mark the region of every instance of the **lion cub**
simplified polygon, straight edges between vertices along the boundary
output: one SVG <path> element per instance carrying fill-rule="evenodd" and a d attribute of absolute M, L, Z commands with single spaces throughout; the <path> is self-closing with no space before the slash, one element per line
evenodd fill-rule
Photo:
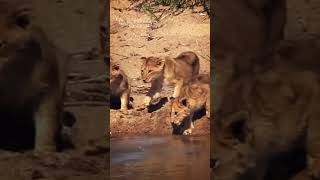
<path fill-rule="evenodd" d="M 67 79 L 68 67 L 71 57 L 55 46 L 42 29 L 33 23 L 29 9 L 17 3 L 4 1 L 0 3 L 0 115 L 1 113 L 0 142 L 1 148 L 30 148 L 34 148 L 35 152 L 41 152 L 54 151 L 58 150 L 58 143 L 61 138 L 61 134 L 63 109 L 63 102 L 65 86 Z M 28 142 L 26 147 L 21 146 Z"/>
<path fill-rule="evenodd" d="M 165 57 L 164 62 L 162 59 L 155 57 L 147 57 L 149 58 L 141 57 L 144 61 L 141 68 L 141 75 L 143 82 L 148 83 L 152 83 L 151 87 L 146 96 L 144 101 L 144 105 L 147 106 L 150 104 L 151 100 L 159 96 L 159 93 L 162 88 L 163 84 L 175 84 L 173 96 L 174 98 L 179 97 L 182 86 L 187 83 L 195 76 L 199 74 L 199 68 L 200 68 L 198 56 L 193 52 L 187 51 L 189 52 L 184 52 L 180 54 L 175 58 Z"/>
<path fill-rule="evenodd" d="M 121 112 L 126 113 L 127 113 L 129 102 L 129 100 L 131 89 L 129 80 L 127 76 L 124 72 L 125 71 L 121 70 L 119 65 L 114 63 L 110 62 L 110 85 L 111 95 L 111 99 L 119 99 L 120 97 L 121 105 Z"/>
<path fill-rule="evenodd" d="M 175 98 L 171 101 L 171 118 L 174 123 L 179 124 L 181 120 L 188 116 L 187 129 L 182 133 L 185 135 L 191 134 L 194 127 L 193 124 L 193 119 L 194 113 L 201 109 L 205 107 L 206 109 L 206 116 L 210 118 L 210 78 L 208 74 L 200 74 L 182 88 L 181 93 L 179 97 Z"/>

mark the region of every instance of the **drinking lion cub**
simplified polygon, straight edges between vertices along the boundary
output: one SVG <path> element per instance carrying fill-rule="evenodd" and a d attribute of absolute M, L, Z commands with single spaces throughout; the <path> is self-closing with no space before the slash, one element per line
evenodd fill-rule
<path fill-rule="evenodd" d="M 144 100 L 144 105 L 147 106 L 150 104 L 151 100 L 159 96 L 159 93 L 162 88 L 163 84 L 175 84 L 173 96 L 174 98 L 179 97 L 182 86 L 187 83 L 195 76 L 199 74 L 199 68 L 200 68 L 198 56 L 193 52 L 187 51 L 189 52 L 184 52 L 180 54 L 175 58 L 165 57 L 164 62 L 161 58 L 153 57 L 147 57 L 149 58 L 141 57 L 144 61 L 141 68 L 141 75 L 143 82 L 148 83 L 152 83 L 151 87 L 148 92 Z"/>
<path fill-rule="evenodd" d="M 210 78 L 208 74 L 200 74 L 190 82 L 182 88 L 180 96 L 174 99 L 171 103 L 171 118 L 174 123 L 180 123 L 183 119 L 187 117 L 187 129 L 182 133 L 185 135 L 191 134 L 194 127 L 193 122 L 194 113 L 205 107 L 206 109 L 206 113 L 207 117 L 210 117 Z"/>
<path fill-rule="evenodd" d="M 120 98 L 121 104 L 121 112 L 126 113 L 127 113 L 129 100 L 131 88 L 130 90 L 130 84 L 128 78 L 124 72 L 124 71 L 121 70 L 119 65 L 111 62 L 110 65 L 110 84 L 111 96 L 111 100 L 115 100 Z"/>

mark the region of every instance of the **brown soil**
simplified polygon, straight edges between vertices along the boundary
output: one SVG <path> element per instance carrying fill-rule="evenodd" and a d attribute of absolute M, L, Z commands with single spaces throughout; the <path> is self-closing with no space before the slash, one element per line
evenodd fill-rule
<path fill-rule="evenodd" d="M 132 6 L 129 1 L 112 0 L 110 8 L 111 19 L 110 36 L 110 52 L 112 60 L 120 64 L 121 67 L 131 79 L 132 91 L 131 97 L 133 98 L 134 107 L 140 106 L 144 96 L 151 84 L 146 84 L 141 81 L 140 76 L 141 57 L 146 56 L 156 56 L 163 57 L 167 55 L 173 57 L 177 56 L 181 52 L 190 50 L 196 53 L 200 59 L 200 73 L 210 73 L 210 21 L 209 17 L 200 6 L 192 10 L 188 9 L 178 15 L 174 15 L 168 11 L 162 15 L 160 22 L 152 20 L 150 16 L 143 12 L 133 10 Z M 172 134 L 174 129 L 170 122 L 168 102 L 161 101 L 150 111 L 138 111 L 134 109 L 130 109 L 128 115 L 123 114 L 117 109 L 112 109 L 110 113 L 110 126 L 111 136 L 128 135 L 159 135 Z M 195 121 L 195 128 L 193 133 L 198 135 L 203 134 L 209 134 L 210 130 L 210 120 L 204 116 Z M 172 87 L 164 87 L 161 94 L 164 101 L 172 92 Z M 155 15 L 159 16 L 161 12 Z"/>

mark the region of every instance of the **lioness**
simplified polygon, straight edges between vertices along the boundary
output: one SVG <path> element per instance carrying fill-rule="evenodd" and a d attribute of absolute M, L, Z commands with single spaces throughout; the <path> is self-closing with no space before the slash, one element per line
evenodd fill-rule
<path fill-rule="evenodd" d="M 123 113 L 127 113 L 129 102 L 130 93 L 131 89 L 129 80 L 123 70 L 121 70 L 119 65 L 114 63 L 110 62 L 110 85 L 111 95 L 111 99 L 119 99 L 120 97 L 121 105 L 121 112 Z"/>
<path fill-rule="evenodd" d="M 164 62 L 161 58 L 153 57 L 147 57 L 149 58 L 141 57 L 144 61 L 141 68 L 141 75 L 143 82 L 148 83 L 152 83 L 151 87 L 148 92 L 144 100 L 144 105 L 147 106 L 150 104 L 151 100 L 159 96 L 159 93 L 162 88 L 164 82 L 166 84 L 171 84 L 171 83 L 175 84 L 173 96 L 175 98 L 179 96 L 182 86 L 190 81 L 194 77 L 199 73 L 199 68 L 200 68 L 198 56 L 193 52 L 187 51 L 189 52 L 184 52 L 180 54 L 175 58 L 165 57 Z"/>
<path fill-rule="evenodd" d="M 307 156 L 307 167 L 308 175 L 314 178 L 319 178 L 320 141 L 319 118 L 320 89 L 317 75 L 312 72 L 289 68 L 286 69 L 275 66 L 273 68 L 260 72 L 249 72 L 236 76 L 227 84 L 221 104 L 215 113 L 215 118 L 213 122 L 212 151 L 212 162 L 214 178 L 216 180 L 264 179 L 267 167 L 273 166 L 269 163 L 269 159 L 285 153 L 287 154 L 298 149 L 305 149 Z"/>
<path fill-rule="evenodd" d="M 1 1 L 0 4 L 0 112 L 1 116 L 0 143 L 1 148 L 7 149 L 34 148 L 35 152 L 53 151 L 57 151 L 57 143 L 61 137 L 60 131 L 62 125 L 63 101 L 67 70 L 67 65 L 69 58 L 66 54 L 53 45 L 41 28 L 34 25 L 30 15 L 30 11 L 20 4 L 16 4 L 10 1 L 5 2 Z"/>
<path fill-rule="evenodd" d="M 182 133 L 185 135 L 191 134 L 194 127 L 193 125 L 193 121 L 194 113 L 198 111 L 204 107 L 206 108 L 206 113 L 207 117 L 210 117 L 210 78 L 208 74 L 200 74 L 197 76 L 190 82 L 182 88 L 180 96 L 176 98 L 171 101 L 171 118 L 173 122 L 178 123 L 186 117 L 188 116 L 187 129 Z"/>

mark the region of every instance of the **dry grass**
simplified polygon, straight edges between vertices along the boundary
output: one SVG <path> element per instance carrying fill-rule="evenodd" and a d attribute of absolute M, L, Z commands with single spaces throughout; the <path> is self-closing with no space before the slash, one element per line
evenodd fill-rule
<path fill-rule="evenodd" d="M 149 15 L 149 16 L 157 21 L 161 20 L 161 16 L 165 13 L 164 11 L 168 12 L 168 11 L 174 14 L 179 14 L 185 10 L 186 9 L 192 9 L 197 6 L 203 6 L 205 11 L 209 13 L 210 13 L 210 0 L 129 0 L 133 3 L 132 4 L 131 8 L 136 9 L 134 10 L 142 11 Z M 156 14 L 160 13 L 160 15 Z"/>

